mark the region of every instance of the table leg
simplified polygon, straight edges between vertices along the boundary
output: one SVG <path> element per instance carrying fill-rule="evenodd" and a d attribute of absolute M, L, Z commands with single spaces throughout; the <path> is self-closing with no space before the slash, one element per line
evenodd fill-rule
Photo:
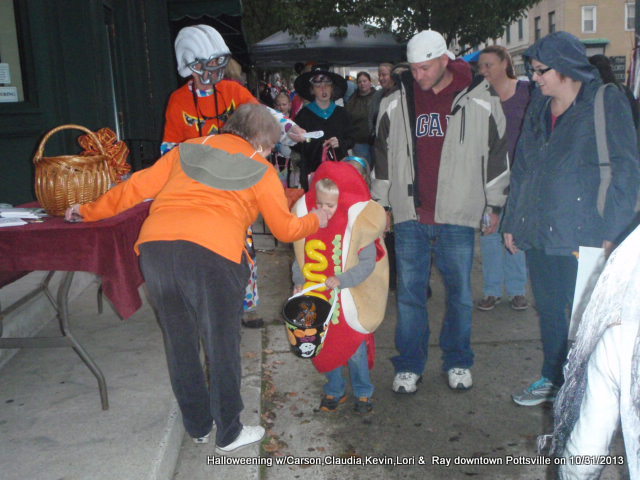
<path fill-rule="evenodd" d="M 108 401 L 108 395 L 106 382 L 103 374 L 98 366 L 89 355 L 79 342 L 74 337 L 69 328 L 68 296 L 74 273 L 75 272 L 66 272 L 62 280 L 58 289 L 57 298 L 59 324 L 63 336 L 69 339 L 74 350 L 96 378 L 98 382 L 102 408 L 104 410 L 108 410 L 109 406 Z"/>
<path fill-rule="evenodd" d="M 48 287 L 54 272 L 50 272 L 39 288 L 25 297 L 28 300 L 43 290 L 56 309 L 59 325 L 62 335 L 51 337 L 30 337 L 0 338 L 0 348 L 50 348 L 71 347 L 85 364 L 97 379 L 100 393 L 102 409 L 107 411 L 109 407 L 107 388 L 105 378 L 100 369 L 79 342 L 75 338 L 69 329 L 69 321 L 68 296 L 74 272 L 65 272 L 58 288 L 57 296 L 55 300 Z M 5 310 L 14 309 L 15 305 L 24 303 L 23 298 Z"/>
<path fill-rule="evenodd" d="M 56 271 L 49 271 L 44 279 L 37 288 L 29 292 L 4 309 L 0 308 L 0 338 L 3 333 L 3 318 L 24 305 L 28 303 L 42 292 L 44 292 L 54 309 L 58 312 L 58 307 L 55 300 L 52 296 L 49 288 L 49 284 Z"/>

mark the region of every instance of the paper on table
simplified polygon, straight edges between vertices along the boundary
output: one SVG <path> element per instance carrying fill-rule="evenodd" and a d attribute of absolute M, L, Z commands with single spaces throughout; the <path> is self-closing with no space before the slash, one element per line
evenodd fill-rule
<path fill-rule="evenodd" d="M 589 247 L 579 246 L 578 268 L 572 308 L 572 312 L 568 337 L 569 341 L 574 341 L 578 327 L 594 288 L 606 261 L 603 248 Z"/>
<path fill-rule="evenodd" d="M 24 221 L 19 218 L 0 218 L 0 227 L 5 227 L 18 226 L 25 225 L 29 222 Z"/>
<path fill-rule="evenodd" d="M 42 217 L 46 215 L 43 209 L 39 208 L 26 208 L 14 207 L 12 208 L 0 208 L 0 217 L 7 218 L 24 218 L 37 219 Z"/>

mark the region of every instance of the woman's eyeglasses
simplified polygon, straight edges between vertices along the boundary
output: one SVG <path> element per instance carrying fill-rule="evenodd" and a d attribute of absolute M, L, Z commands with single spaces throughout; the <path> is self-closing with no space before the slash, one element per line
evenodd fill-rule
<path fill-rule="evenodd" d="M 553 69 L 553 67 L 548 67 L 544 68 L 532 68 L 529 70 L 531 74 L 531 77 L 534 73 L 535 74 L 540 77 L 547 73 L 549 71 Z"/>

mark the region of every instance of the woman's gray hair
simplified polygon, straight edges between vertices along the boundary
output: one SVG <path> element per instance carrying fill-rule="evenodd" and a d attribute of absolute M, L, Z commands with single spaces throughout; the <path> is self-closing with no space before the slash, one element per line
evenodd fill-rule
<path fill-rule="evenodd" d="M 281 131 L 280 127 L 277 121 L 267 108 L 260 104 L 249 103 L 241 105 L 231 116 L 229 120 L 221 129 L 221 133 L 227 133 L 236 135 L 242 137 L 250 143 L 258 150 L 261 146 L 263 150 L 272 148 L 279 140 Z"/>

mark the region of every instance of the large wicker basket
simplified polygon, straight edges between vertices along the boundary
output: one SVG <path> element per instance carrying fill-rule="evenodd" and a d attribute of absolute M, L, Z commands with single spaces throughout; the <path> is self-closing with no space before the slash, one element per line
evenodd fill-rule
<path fill-rule="evenodd" d="M 65 129 L 79 129 L 94 137 L 94 133 L 82 126 L 71 124 L 59 126 L 49 131 L 42 139 L 33 159 L 35 166 L 35 190 L 36 196 L 41 205 L 50 215 L 59 216 L 64 215 L 66 209 L 73 204 L 83 204 L 94 200 L 107 191 L 114 180 L 113 174 L 108 162 L 108 158 L 100 142 L 95 138 L 96 142 L 100 149 L 100 155 L 85 156 L 79 155 L 67 155 L 51 157 L 44 157 L 43 153 L 46 142 L 55 133 Z"/>

